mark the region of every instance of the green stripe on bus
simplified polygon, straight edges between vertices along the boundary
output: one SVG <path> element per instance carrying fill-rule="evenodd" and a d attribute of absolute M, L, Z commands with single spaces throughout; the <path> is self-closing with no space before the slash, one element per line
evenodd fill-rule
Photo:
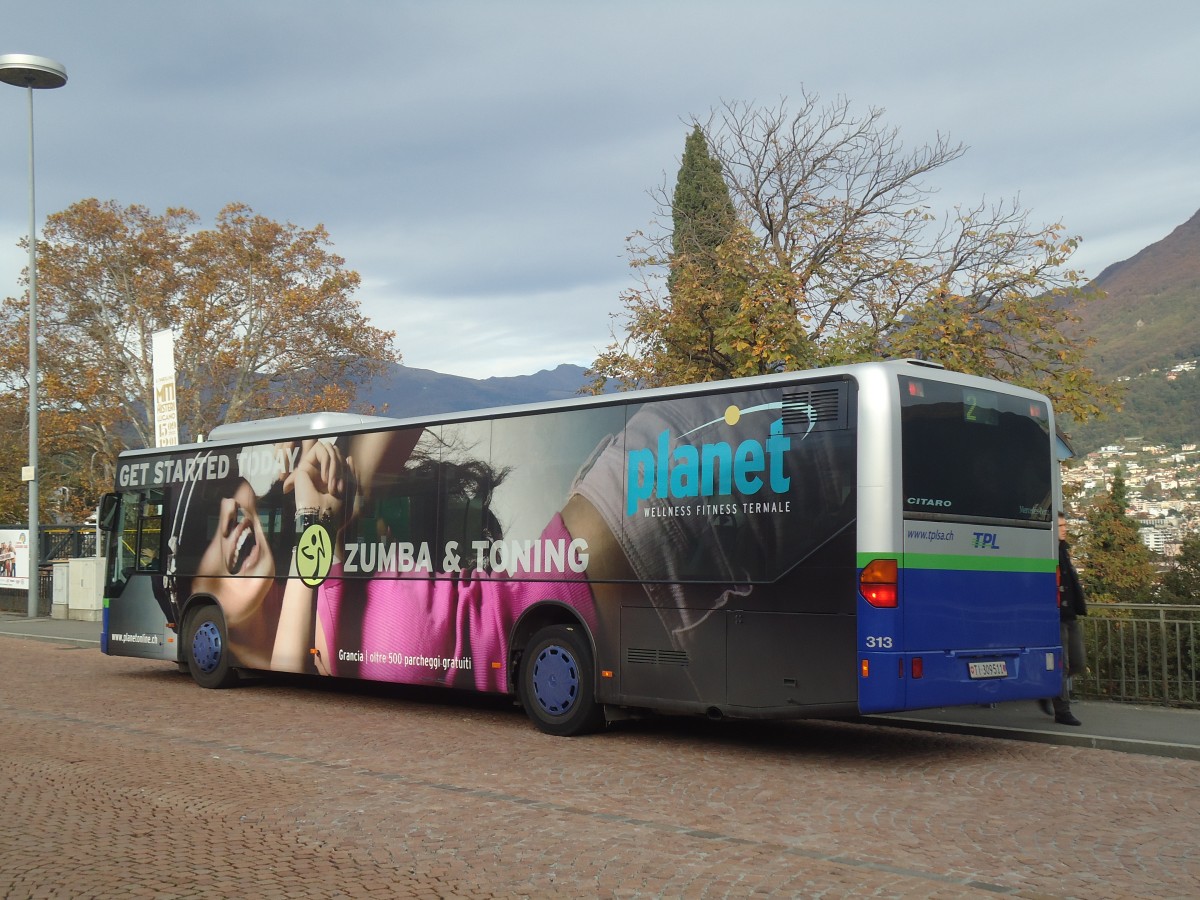
<path fill-rule="evenodd" d="M 1050 558 L 1030 558 L 999 556 L 906 553 L 902 555 L 893 553 L 872 554 L 859 552 L 857 556 L 860 569 L 874 559 L 897 559 L 903 569 L 927 569 L 964 571 L 1025 572 L 1052 573 L 1057 569 L 1058 560 Z"/>

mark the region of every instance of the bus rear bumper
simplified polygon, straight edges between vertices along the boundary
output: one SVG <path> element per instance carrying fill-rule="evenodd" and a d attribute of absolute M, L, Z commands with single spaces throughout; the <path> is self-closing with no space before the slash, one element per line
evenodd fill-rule
<path fill-rule="evenodd" d="M 1062 676 L 1062 650 L 1060 646 L 1022 648 L 898 653 L 869 653 L 860 655 L 859 703 L 862 713 L 891 712 L 948 706 L 973 705 L 1054 697 L 1060 693 Z"/>

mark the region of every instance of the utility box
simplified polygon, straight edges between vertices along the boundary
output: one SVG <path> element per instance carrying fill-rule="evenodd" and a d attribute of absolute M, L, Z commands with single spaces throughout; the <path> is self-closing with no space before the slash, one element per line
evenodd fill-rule
<path fill-rule="evenodd" d="M 83 621 L 98 621 L 102 620 L 103 602 L 103 559 L 96 557 L 85 557 L 69 559 L 69 603 L 68 618 Z"/>
<path fill-rule="evenodd" d="M 68 562 L 55 562 L 52 568 L 52 592 L 51 617 L 55 619 L 69 619 L 69 611 L 70 569 Z"/>

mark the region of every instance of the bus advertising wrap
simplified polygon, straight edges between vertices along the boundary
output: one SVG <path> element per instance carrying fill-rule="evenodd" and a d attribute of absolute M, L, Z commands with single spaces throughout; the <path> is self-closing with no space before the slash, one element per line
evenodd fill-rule
<path fill-rule="evenodd" d="M 509 636 L 525 609 L 549 599 L 573 607 L 598 637 L 619 631 L 623 607 L 628 625 L 657 650 L 690 655 L 715 636 L 715 618 L 731 600 L 765 610 L 795 606 L 779 592 L 795 592 L 803 579 L 783 579 L 791 570 L 840 568 L 851 577 L 854 544 L 828 540 L 853 521 L 854 454 L 851 431 L 815 427 L 805 412 L 785 426 L 782 390 L 737 393 L 366 433 L 316 441 L 212 447 L 121 461 L 117 483 L 162 504 L 162 563 L 153 580 L 158 607 L 168 622 L 180 622 L 189 599 L 201 594 L 218 600 L 231 648 L 242 665 L 395 681 L 412 681 L 497 690 L 508 688 Z M 617 601 L 600 602 L 591 582 L 626 582 Z M 146 634 L 161 634 L 161 626 L 145 625 Z M 124 622 L 122 634 L 139 630 Z"/>
<path fill-rule="evenodd" d="M 105 652 L 176 660 L 205 688 L 230 685 L 242 670 L 266 670 L 516 694 L 537 726 L 554 735 L 591 731 L 616 709 L 758 717 L 836 716 L 937 705 L 1052 696 L 1061 685 L 1054 586 L 1056 486 L 1052 410 L 1042 395 L 916 363 L 897 361 L 405 421 L 384 419 L 328 425 L 315 416 L 223 427 L 216 442 L 125 453 L 118 462 L 103 637 Z"/>

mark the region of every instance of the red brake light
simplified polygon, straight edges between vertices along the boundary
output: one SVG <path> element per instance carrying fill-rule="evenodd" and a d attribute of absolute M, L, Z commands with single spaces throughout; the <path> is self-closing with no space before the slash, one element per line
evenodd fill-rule
<path fill-rule="evenodd" d="M 898 604 L 898 562 L 893 559 L 878 559 L 870 561 L 862 570 L 859 579 L 859 591 L 869 604 L 878 608 L 895 608 Z"/>

